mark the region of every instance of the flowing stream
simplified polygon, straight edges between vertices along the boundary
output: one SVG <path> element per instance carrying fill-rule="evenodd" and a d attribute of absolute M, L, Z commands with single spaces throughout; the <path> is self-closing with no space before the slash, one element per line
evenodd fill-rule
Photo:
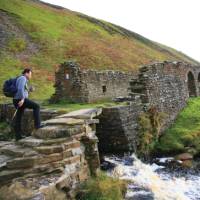
<path fill-rule="evenodd" d="M 177 170 L 176 172 L 167 170 L 165 166 L 160 165 L 154 163 L 150 164 L 146 164 L 140 161 L 134 154 L 130 156 L 126 156 L 122 158 L 113 156 L 109 156 L 105 157 L 105 161 L 115 166 L 115 167 L 108 171 L 107 172 L 109 175 L 123 179 L 129 180 L 128 190 L 126 196 L 126 200 L 200 200 L 200 173 L 196 172 L 194 173 L 189 171 L 181 173 Z M 168 159 L 161 159 L 160 161 L 164 163 Z"/>

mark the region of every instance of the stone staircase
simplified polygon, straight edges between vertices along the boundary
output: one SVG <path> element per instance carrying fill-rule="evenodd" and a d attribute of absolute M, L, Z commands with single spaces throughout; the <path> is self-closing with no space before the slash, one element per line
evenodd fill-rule
<path fill-rule="evenodd" d="M 19 199 L 46 200 L 50 199 L 55 200 L 73 199 L 76 188 L 80 183 L 88 179 L 91 174 L 95 175 L 100 165 L 97 144 L 98 140 L 95 134 L 97 119 L 92 119 L 101 113 L 101 109 L 84 109 L 82 110 L 58 116 L 50 120 L 44 121 L 45 126 L 43 128 L 33 131 L 32 136 L 28 137 L 17 142 L 0 142 L 0 199 Z"/>

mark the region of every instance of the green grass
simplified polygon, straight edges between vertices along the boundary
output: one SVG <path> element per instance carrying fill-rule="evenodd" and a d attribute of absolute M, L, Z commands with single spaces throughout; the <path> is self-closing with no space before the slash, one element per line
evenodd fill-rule
<path fill-rule="evenodd" d="M 87 200 L 122 200 L 126 191 L 127 185 L 127 184 L 125 181 L 115 178 L 110 177 L 105 174 L 106 173 L 100 172 L 97 177 L 93 178 L 92 178 L 85 183 L 84 184 L 82 187 L 82 194 L 80 193 L 78 198 L 76 199 Z"/>
<path fill-rule="evenodd" d="M 159 151 L 164 154 L 173 154 L 181 152 L 189 152 L 196 155 L 200 153 L 200 97 L 196 97 L 198 98 L 190 98 L 188 102 L 186 107 L 180 112 L 175 122 L 170 128 L 166 130 L 162 137 L 161 137 L 159 142 L 156 146 Z"/>
<path fill-rule="evenodd" d="M 51 104 L 46 101 L 45 100 L 42 104 L 42 107 L 50 109 L 54 109 L 62 113 L 62 112 L 64 113 L 73 111 L 81 109 L 92 108 L 100 108 L 119 105 L 123 105 L 126 103 L 118 103 L 106 101 L 101 101 L 93 103 L 73 103 L 65 101 L 61 101 L 61 102 L 55 104 Z"/>
<path fill-rule="evenodd" d="M 54 92 L 53 84 L 52 81 L 47 80 L 47 78 L 45 77 L 43 77 L 42 71 L 37 72 L 37 71 L 33 73 L 33 80 L 29 83 L 35 87 L 36 91 L 30 94 L 30 98 L 40 100 L 45 100 L 49 98 Z M 17 76 L 21 74 L 23 68 L 22 63 L 20 60 L 17 60 L 13 58 L 10 56 L 4 56 L 4 57 L 0 62 L 0 75 L 1 73 L 0 80 L 0 88 L 4 87 L 3 86 L 4 81 L 10 78 L 16 77 Z M 3 103 L 9 102 L 12 100 L 10 98 L 6 98 L 0 91 L 0 102 L 5 102 Z"/>
<path fill-rule="evenodd" d="M 24 39 L 20 38 L 13 38 L 13 39 L 9 41 L 8 46 L 9 51 L 14 52 L 12 53 L 16 53 L 24 51 L 26 48 L 26 43 Z"/>

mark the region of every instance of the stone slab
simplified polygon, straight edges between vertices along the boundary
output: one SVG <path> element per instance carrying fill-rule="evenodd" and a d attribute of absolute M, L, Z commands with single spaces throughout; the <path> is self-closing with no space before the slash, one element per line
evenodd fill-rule
<path fill-rule="evenodd" d="M 84 120 L 83 119 L 67 118 L 62 117 L 64 118 L 59 117 L 61 118 L 56 118 L 48 120 L 43 122 L 45 126 L 46 125 L 67 125 L 69 126 L 80 125 L 84 124 Z"/>
<path fill-rule="evenodd" d="M 92 118 L 96 117 L 101 114 L 102 110 L 102 108 L 91 108 L 87 109 L 83 109 L 75 111 L 65 114 L 55 117 L 58 118 L 70 118 L 85 119 L 94 119 Z"/>
<path fill-rule="evenodd" d="M 18 157 L 24 157 L 37 155 L 37 152 L 32 150 L 31 148 L 25 148 L 15 144 L 10 144 L 8 145 L 3 146 L 5 147 L 0 148 L 0 154 L 4 154 L 9 156 Z"/>
<path fill-rule="evenodd" d="M 43 146 L 35 147 L 34 149 L 40 153 L 43 154 L 48 154 L 59 153 L 63 151 L 64 150 L 63 146 L 59 145 L 55 146 Z"/>
<path fill-rule="evenodd" d="M 35 162 L 38 158 L 39 157 L 33 156 L 35 157 L 30 157 L 16 158 L 8 161 L 6 165 L 7 168 L 10 169 L 15 169 L 24 168 L 28 168 L 33 167 Z"/>
<path fill-rule="evenodd" d="M 37 130 L 32 133 L 36 138 L 44 139 L 59 138 L 65 137 L 69 137 L 76 134 L 80 134 L 84 129 L 84 127 L 80 126 L 80 125 L 72 127 L 68 127 L 56 125 L 58 126 L 54 125 L 52 126 L 48 126 L 41 128 Z"/>

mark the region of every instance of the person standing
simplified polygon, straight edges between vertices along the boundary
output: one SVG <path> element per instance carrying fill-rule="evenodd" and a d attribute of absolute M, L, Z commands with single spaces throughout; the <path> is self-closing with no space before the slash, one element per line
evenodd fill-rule
<path fill-rule="evenodd" d="M 22 75 L 17 78 L 16 83 L 16 87 L 17 91 L 14 96 L 13 99 L 13 103 L 16 109 L 17 109 L 15 117 L 14 124 L 13 129 L 14 127 L 16 141 L 17 141 L 23 138 L 22 134 L 21 125 L 21 121 L 23 113 L 26 108 L 33 109 L 34 125 L 36 129 L 41 128 L 40 111 L 40 105 L 35 102 L 29 99 L 28 98 L 29 89 L 28 86 L 28 82 L 32 77 L 32 70 L 29 68 L 25 68 L 22 73 Z"/>

